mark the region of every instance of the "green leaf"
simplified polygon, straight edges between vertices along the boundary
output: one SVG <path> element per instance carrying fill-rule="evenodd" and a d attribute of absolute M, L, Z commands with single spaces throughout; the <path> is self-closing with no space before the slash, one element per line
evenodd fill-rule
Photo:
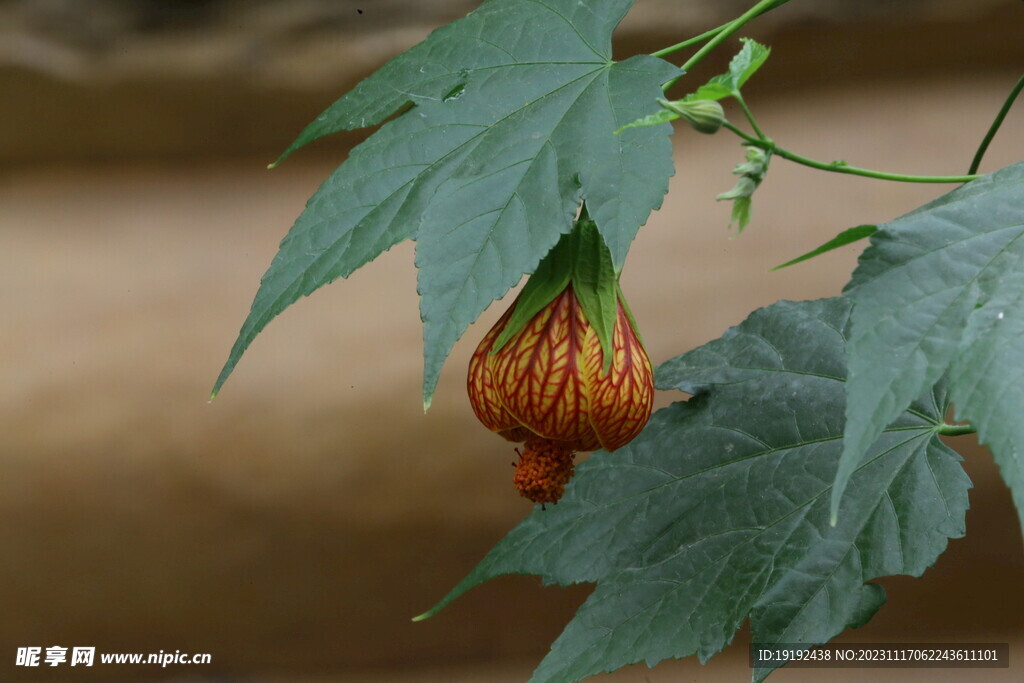
<path fill-rule="evenodd" d="M 734 91 L 728 84 L 729 76 L 727 74 L 713 77 L 709 82 L 701 86 L 693 93 L 687 95 L 683 100 L 711 100 L 715 101 L 723 99 L 732 95 Z"/>
<path fill-rule="evenodd" d="M 685 98 L 699 100 L 717 100 L 736 95 L 748 79 L 764 64 L 770 53 L 770 48 L 760 44 L 750 38 L 742 38 L 743 47 L 733 58 L 730 63 L 728 72 L 714 77 Z"/>
<path fill-rule="evenodd" d="M 354 149 L 345 163 L 321 186 L 291 230 L 267 272 L 214 390 L 218 390 L 258 332 L 289 304 L 337 278 L 345 277 L 403 239 L 415 238 L 425 345 L 424 399 L 428 405 L 442 364 L 453 344 L 485 307 L 534 269 L 570 226 L 582 198 L 619 267 L 639 226 L 661 202 L 673 170 L 668 125 L 636 129 L 615 137 L 614 130 L 656 109 L 662 83 L 680 74 L 677 68 L 648 54 L 611 62 L 611 33 L 631 4 L 629 0 L 599 0 L 582 4 L 573 0 L 492 0 L 393 60 L 326 111 L 289 149 L 339 129 L 376 123 L 411 101 L 412 106 Z"/>
<path fill-rule="evenodd" d="M 1024 410 L 1024 399 L 1011 385 L 1019 366 L 1005 365 L 1024 352 L 1024 337 L 1011 335 L 1016 317 L 1024 314 L 1019 298 L 1024 244 L 1024 163 L 1019 163 L 973 181 L 892 222 L 880 225 L 844 293 L 855 303 L 849 354 L 850 379 L 848 390 L 846 445 L 836 476 L 832 505 L 834 514 L 849 477 L 883 427 L 908 406 L 911 400 L 950 369 L 956 379 L 950 388 L 959 414 L 985 423 L 983 441 L 989 438 L 1024 520 L 1024 473 L 1021 466 L 1024 443 L 1015 426 Z M 982 396 L 980 391 L 1004 387 L 1005 393 Z M 987 413 L 995 409 L 1000 421 Z"/>
<path fill-rule="evenodd" d="M 742 38 L 743 48 L 731 61 L 729 67 L 729 74 L 734 90 L 739 90 L 754 73 L 763 65 L 770 54 L 770 48 L 748 38 Z"/>
<path fill-rule="evenodd" d="M 827 252 L 868 237 L 869 237 L 877 231 L 877 225 L 860 225 L 845 230 L 832 239 L 818 247 L 798 257 L 771 269 L 773 271 L 782 269 L 810 259 Z"/>
<path fill-rule="evenodd" d="M 608 373 L 613 359 L 613 338 L 618 306 L 618 279 L 609 251 L 595 225 L 589 221 L 581 221 L 579 225 L 577 252 L 574 264 L 572 280 L 575 294 L 587 319 L 597 335 L 603 354 L 603 372 Z"/>
<path fill-rule="evenodd" d="M 972 313 L 950 372 L 950 393 L 956 408 L 956 420 L 968 420 L 977 431 L 979 441 L 989 446 L 1012 493 L 1021 521 L 1024 526 L 1024 386 L 1024 274 L 1019 265 L 1015 271 L 1001 276 L 990 297 Z"/>
<path fill-rule="evenodd" d="M 946 547 L 948 539 L 963 535 L 969 483 L 954 453 L 935 436 L 947 403 L 941 386 L 916 402 L 887 428 L 855 472 L 838 527 L 829 526 L 829 493 L 842 442 L 845 364 L 844 340 L 849 330 L 850 302 L 839 298 L 812 302 L 782 302 L 759 311 L 715 341 L 663 364 L 657 370 L 658 386 L 695 393 L 694 398 L 659 411 L 636 440 L 612 454 L 599 452 L 583 463 L 557 506 L 535 511 L 509 533 L 429 615 L 480 582 L 506 573 L 537 574 L 548 584 L 598 583 L 534 674 L 534 682 L 571 681 L 636 662 L 698 655 L 703 662 L 726 646 L 748 617 L 755 643 L 821 643 L 868 620 L 884 601 L 884 589 L 867 581 L 891 574 L 920 575 Z M 755 681 L 771 672 L 755 670 Z"/>

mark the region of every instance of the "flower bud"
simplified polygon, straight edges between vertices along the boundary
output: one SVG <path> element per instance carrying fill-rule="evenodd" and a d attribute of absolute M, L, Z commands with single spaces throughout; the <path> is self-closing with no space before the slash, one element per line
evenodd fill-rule
<path fill-rule="evenodd" d="M 726 120 L 723 109 L 719 102 L 705 99 L 691 100 L 683 100 L 674 101 L 659 100 L 660 105 L 676 113 L 695 130 L 701 133 L 708 134 L 716 133 L 723 125 Z"/>
<path fill-rule="evenodd" d="M 499 349 L 494 349 L 495 342 L 504 330 L 519 300 L 509 309 L 481 341 L 469 364 L 468 391 L 473 411 L 484 425 L 511 441 L 526 441 L 516 469 L 515 484 L 520 493 L 536 503 L 556 503 L 572 473 L 573 452 L 603 448 L 611 452 L 632 440 L 647 423 L 653 403 L 653 374 L 651 364 L 621 299 L 618 295 L 608 370 L 601 343 L 570 283 L 538 312 Z"/>

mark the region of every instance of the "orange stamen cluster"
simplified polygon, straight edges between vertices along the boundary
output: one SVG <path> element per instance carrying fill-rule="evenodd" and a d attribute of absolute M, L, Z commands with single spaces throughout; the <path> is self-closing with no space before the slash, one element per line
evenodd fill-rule
<path fill-rule="evenodd" d="M 541 439 L 531 439 L 525 444 L 515 468 L 514 485 L 521 495 L 538 504 L 557 503 L 563 494 L 565 487 L 573 473 L 573 461 L 575 453 L 554 441 Z"/>

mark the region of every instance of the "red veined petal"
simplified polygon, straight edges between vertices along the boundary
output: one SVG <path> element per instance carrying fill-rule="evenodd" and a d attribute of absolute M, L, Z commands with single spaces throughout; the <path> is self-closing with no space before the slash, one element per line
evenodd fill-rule
<path fill-rule="evenodd" d="M 581 383 L 580 353 L 589 327 L 570 285 L 533 318 L 501 350 L 489 357 L 497 395 L 501 403 L 518 422 L 542 438 L 565 442 L 572 449 L 592 450 L 598 447 L 597 439 L 587 419 L 587 398 Z"/>
<path fill-rule="evenodd" d="M 607 375 L 603 373 L 604 356 L 595 332 L 588 333 L 582 356 L 583 360 L 584 384 L 588 398 L 590 421 L 603 448 L 613 451 L 629 442 L 643 429 L 650 415 L 653 402 L 653 371 L 648 357 L 631 325 L 621 302 L 618 306 L 613 338 L 613 359 Z"/>
<path fill-rule="evenodd" d="M 495 389 L 489 363 L 490 350 L 511 316 L 516 304 L 513 304 L 489 331 L 478 346 L 470 361 L 467 382 L 468 393 L 472 409 L 481 423 L 510 441 L 522 442 L 533 434 L 522 427 L 519 422 L 503 407 Z"/>

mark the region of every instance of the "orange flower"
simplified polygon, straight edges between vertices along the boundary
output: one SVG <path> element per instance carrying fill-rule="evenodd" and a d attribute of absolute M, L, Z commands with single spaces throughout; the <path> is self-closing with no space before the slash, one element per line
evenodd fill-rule
<path fill-rule="evenodd" d="M 516 467 L 515 485 L 522 495 L 537 503 L 557 503 L 571 474 L 575 452 L 603 448 L 611 452 L 629 442 L 642 430 L 650 415 L 653 398 L 653 368 L 619 296 L 612 337 L 612 360 L 606 372 L 604 354 L 598 335 L 588 319 L 570 283 L 495 352 L 493 346 L 513 315 L 518 299 L 481 341 L 469 365 L 468 390 L 473 410 L 482 424 L 511 441 L 526 442 Z"/>

